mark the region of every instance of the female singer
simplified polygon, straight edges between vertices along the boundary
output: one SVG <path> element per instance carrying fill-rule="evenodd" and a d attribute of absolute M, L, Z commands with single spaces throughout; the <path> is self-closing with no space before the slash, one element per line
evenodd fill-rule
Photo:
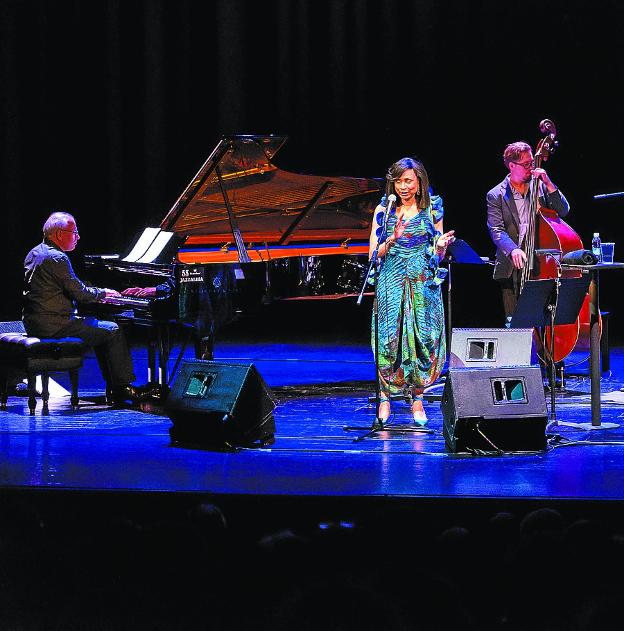
<path fill-rule="evenodd" d="M 379 244 L 378 257 L 380 267 L 376 294 L 378 321 L 378 345 L 375 344 L 375 323 L 373 317 L 372 330 L 373 351 L 378 348 L 379 379 L 381 396 L 378 418 L 382 423 L 390 416 L 390 395 L 410 392 L 412 400 L 412 415 L 416 425 L 423 426 L 428 422 L 423 406 L 423 390 L 437 379 L 444 366 L 446 355 L 444 309 L 441 285 L 448 271 L 438 266 L 446 254 L 446 249 L 455 239 L 453 230 L 443 234 L 443 206 L 441 197 L 430 195 L 428 176 L 422 163 L 408 156 L 391 165 L 387 175 L 386 195 L 374 213 L 370 238 L 369 257 L 373 255 L 383 231 L 384 218 L 387 214 L 387 238 Z M 392 208 L 386 213 L 386 200 L 395 193 L 398 197 L 396 210 Z"/>

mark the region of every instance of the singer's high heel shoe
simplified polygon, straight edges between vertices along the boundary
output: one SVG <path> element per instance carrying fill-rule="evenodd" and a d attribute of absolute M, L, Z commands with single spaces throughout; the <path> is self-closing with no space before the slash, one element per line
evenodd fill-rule
<path fill-rule="evenodd" d="M 390 399 L 382 397 L 380 401 L 377 418 L 383 423 L 389 419 L 391 409 L 390 404 Z"/>
<path fill-rule="evenodd" d="M 428 421 L 423 405 L 423 400 L 418 398 L 413 400 L 412 405 L 412 414 L 415 426 L 424 427 L 428 422 Z"/>

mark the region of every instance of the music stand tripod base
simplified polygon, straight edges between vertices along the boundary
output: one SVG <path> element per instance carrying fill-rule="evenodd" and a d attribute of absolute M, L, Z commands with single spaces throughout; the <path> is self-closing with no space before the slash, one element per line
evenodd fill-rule
<path fill-rule="evenodd" d="M 375 434 L 382 432 L 393 432 L 407 434 L 413 433 L 426 434 L 434 434 L 435 430 L 423 425 L 412 424 L 408 423 L 402 424 L 390 424 L 387 420 L 382 422 L 377 417 L 372 426 L 343 426 L 343 431 L 365 431 L 365 434 L 354 439 L 353 442 L 358 442 Z"/>
<path fill-rule="evenodd" d="M 620 427 L 620 425 L 616 423 L 607 422 L 603 422 L 599 425 L 594 425 L 591 423 L 578 423 L 566 422 L 558 421 L 556 424 L 581 430 L 593 430 L 612 429 L 616 429 Z"/>
<path fill-rule="evenodd" d="M 374 424 L 374 427 L 362 427 L 346 426 L 342 428 L 346 431 L 353 430 L 367 430 L 365 434 L 356 438 L 354 438 L 352 442 L 359 442 L 365 439 L 382 432 L 409 434 L 435 434 L 435 430 L 424 426 L 409 425 L 395 426 L 390 426 L 386 423 L 381 425 Z"/>

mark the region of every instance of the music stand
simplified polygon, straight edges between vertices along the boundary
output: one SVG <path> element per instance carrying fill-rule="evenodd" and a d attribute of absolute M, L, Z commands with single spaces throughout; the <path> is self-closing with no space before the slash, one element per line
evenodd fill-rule
<path fill-rule="evenodd" d="M 456 239 L 453 243 L 448 246 L 446 256 L 448 261 L 447 310 L 447 352 L 450 348 L 452 331 L 451 318 L 452 268 L 452 264 L 472 264 L 485 265 L 489 262 L 483 260 L 467 242 L 461 239 Z"/>
<path fill-rule="evenodd" d="M 484 261 L 468 243 L 461 239 L 454 239 L 456 240 L 447 247 L 447 258 L 452 262 L 470 264 L 488 264 L 486 260 Z"/>
<path fill-rule="evenodd" d="M 510 322 L 511 328 L 550 328 L 551 333 L 549 359 L 549 380 L 551 399 L 551 413 L 549 425 L 559 424 L 556 417 L 555 392 L 554 326 L 560 324 L 571 324 L 575 322 L 579 314 L 589 287 L 590 278 L 586 275 L 579 278 L 565 278 L 530 280 L 525 283 Z"/>
<path fill-rule="evenodd" d="M 453 264 L 470 264 L 485 265 L 489 264 L 487 259 L 483 260 L 471 246 L 465 241 L 461 239 L 457 239 L 447 247 L 446 258 L 448 264 L 446 308 L 446 332 L 447 354 L 447 362 L 450 354 L 452 334 L 452 268 Z M 433 384 L 424 390 L 424 398 L 428 401 L 442 400 L 442 395 L 436 394 L 428 394 L 428 391 L 434 388 L 438 384 Z"/>

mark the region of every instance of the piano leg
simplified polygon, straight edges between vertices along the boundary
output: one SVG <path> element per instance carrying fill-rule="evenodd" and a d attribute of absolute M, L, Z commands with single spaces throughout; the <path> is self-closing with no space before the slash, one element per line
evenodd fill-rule
<path fill-rule="evenodd" d="M 158 332 L 155 336 L 150 334 L 147 346 L 148 372 L 148 377 L 147 381 L 151 384 L 159 383 L 158 381 L 156 363 L 156 351 L 158 344 Z"/>
<path fill-rule="evenodd" d="M 195 356 L 198 359 L 213 360 L 215 334 L 210 334 L 206 336 L 198 336 L 194 328 L 188 327 L 188 334 L 183 343 L 171 372 L 169 372 L 169 362 L 171 351 L 171 324 L 158 324 L 153 328 L 154 334 L 150 339 L 148 346 L 148 382 L 157 383 L 161 386 L 164 396 L 168 391 L 169 377 L 175 375 L 188 344 L 193 339 Z"/>
<path fill-rule="evenodd" d="M 195 339 L 195 356 L 197 359 L 212 360 L 214 359 L 214 334 L 210 334 L 207 336 Z"/>
<path fill-rule="evenodd" d="M 166 390 L 168 385 L 168 363 L 170 351 L 169 327 L 166 325 L 157 325 L 158 337 L 158 382 L 160 383 L 164 390 Z"/>

